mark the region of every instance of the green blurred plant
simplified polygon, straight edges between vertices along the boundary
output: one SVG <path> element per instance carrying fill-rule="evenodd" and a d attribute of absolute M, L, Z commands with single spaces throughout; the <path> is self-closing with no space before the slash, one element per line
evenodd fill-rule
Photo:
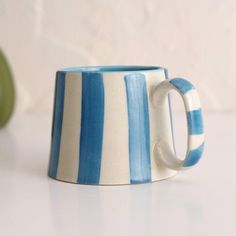
<path fill-rule="evenodd" d="M 0 128 L 4 126 L 8 121 L 12 115 L 15 102 L 15 92 L 12 74 L 10 68 L 10 67 L 3 53 L 0 48 Z"/>

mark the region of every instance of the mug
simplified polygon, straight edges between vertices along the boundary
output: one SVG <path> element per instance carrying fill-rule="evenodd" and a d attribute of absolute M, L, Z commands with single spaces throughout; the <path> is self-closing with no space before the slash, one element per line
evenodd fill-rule
<path fill-rule="evenodd" d="M 204 146 L 204 138 L 201 107 L 196 89 L 189 81 L 181 78 L 168 79 L 167 70 L 161 67 L 149 66 L 98 66 L 96 67 L 88 67 L 68 68 L 57 71 L 56 78 L 50 160 L 48 173 L 50 177 L 62 181 L 81 184 L 102 185 L 113 185 L 147 183 L 168 178 L 175 175 L 178 171 L 188 169 L 198 162 L 202 154 Z M 174 143 L 170 103 L 168 94 L 171 90 L 176 90 L 183 99 L 186 112 L 188 131 L 188 144 L 185 159 L 176 158 Z"/>

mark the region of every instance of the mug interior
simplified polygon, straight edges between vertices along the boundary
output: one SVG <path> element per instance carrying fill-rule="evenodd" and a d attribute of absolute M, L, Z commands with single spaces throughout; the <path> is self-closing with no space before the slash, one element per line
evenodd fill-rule
<path fill-rule="evenodd" d="M 164 69 L 165 68 L 154 66 L 140 66 L 136 65 L 132 66 L 128 65 L 121 65 L 117 66 L 94 66 L 82 67 L 78 67 L 64 68 L 58 71 L 65 72 L 121 72 L 138 71 L 148 71 Z"/>

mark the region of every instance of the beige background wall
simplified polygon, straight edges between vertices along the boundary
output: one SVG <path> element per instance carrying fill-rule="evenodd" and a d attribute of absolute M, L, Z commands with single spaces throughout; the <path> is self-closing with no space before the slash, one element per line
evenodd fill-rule
<path fill-rule="evenodd" d="M 18 94 L 18 111 L 51 111 L 54 85 L 54 73 L 57 68 L 80 65 L 131 64 L 158 65 L 168 67 L 170 76 L 181 76 L 191 79 L 198 88 L 205 110 L 212 111 L 236 111 L 236 80 L 235 76 L 236 64 L 236 2 L 232 0 L 182 0 L 178 1 L 173 0 L 68 0 L 0 0 L 0 46 L 6 54 L 12 66 L 17 84 Z"/>

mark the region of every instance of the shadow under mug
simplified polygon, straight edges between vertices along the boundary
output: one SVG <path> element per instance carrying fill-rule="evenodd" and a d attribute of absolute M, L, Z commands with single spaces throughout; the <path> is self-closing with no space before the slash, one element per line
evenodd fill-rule
<path fill-rule="evenodd" d="M 55 179 L 73 183 L 99 185 L 112 185 L 146 183 L 163 179 L 173 176 L 180 170 L 188 169 L 198 162 L 202 154 L 204 146 L 204 137 L 201 108 L 199 98 L 196 90 L 190 82 L 181 78 L 168 79 L 166 69 L 152 66 L 100 66 L 96 67 L 83 67 L 63 69 L 56 72 L 56 79 L 50 160 L 48 174 Z M 171 111 L 168 94 L 171 90 L 176 90 L 181 96 L 184 102 L 186 113 L 188 129 L 188 142 L 186 155 L 183 160 L 176 157 L 174 145 L 171 115 Z"/>

